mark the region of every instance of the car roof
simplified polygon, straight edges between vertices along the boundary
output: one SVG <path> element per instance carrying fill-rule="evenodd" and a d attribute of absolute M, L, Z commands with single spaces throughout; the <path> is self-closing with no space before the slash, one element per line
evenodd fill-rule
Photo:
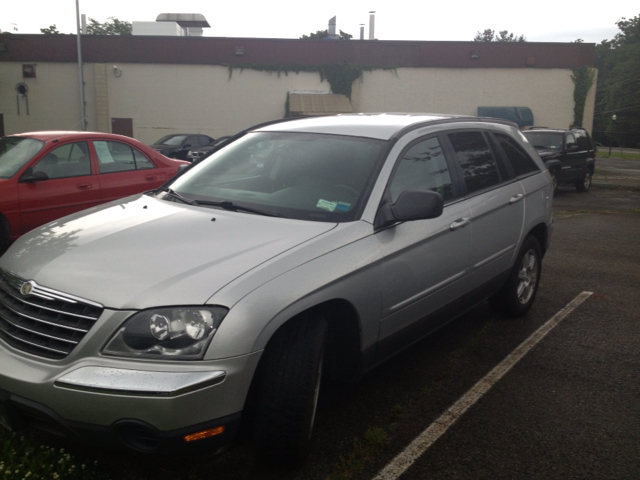
<path fill-rule="evenodd" d="M 10 135 L 8 136 L 24 137 L 28 137 L 44 141 L 47 141 L 57 139 L 78 139 L 99 137 L 107 139 L 137 141 L 133 138 L 115 134 L 101 132 L 79 131 L 68 131 L 39 131 L 19 133 Z"/>
<path fill-rule="evenodd" d="M 453 122 L 485 122 L 515 125 L 511 122 L 504 121 L 499 119 L 443 114 L 417 113 L 362 113 L 358 114 L 344 114 L 332 116 L 311 117 L 289 120 L 256 127 L 251 131 L 296 132 L 333 134 L 366 137 L 387 140 L 403 130 L 411 127 L 438 123 Z"/>

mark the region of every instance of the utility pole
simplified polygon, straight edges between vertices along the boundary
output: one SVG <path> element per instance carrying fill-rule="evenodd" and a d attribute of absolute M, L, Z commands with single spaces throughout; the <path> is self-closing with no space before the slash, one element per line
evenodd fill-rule
<path fill-rule="evenodd" d="M 87 130 L 86 114 L 86 110 L 84 94 L 84 88 L 83 65 L 82 60 L 81 37 L 82 29 L 81 31 L 80 17 L 79 0 L 76 0 L 77 33 L 77 41 L 78 63 L 79 79 L 80 101 L 81 123 L 81 127 L 83 131 Z"/>

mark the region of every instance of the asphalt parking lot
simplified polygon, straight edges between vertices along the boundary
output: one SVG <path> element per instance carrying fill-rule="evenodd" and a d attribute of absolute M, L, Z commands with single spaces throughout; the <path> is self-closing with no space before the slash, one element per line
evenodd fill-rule
<path fill-rule="evenodd" d="M 554 200 L 555 226 L 551 247 L 544 260 L 541 284 L 535 305 L 526 317 L 513 320 L 496 315 L 484 304 L 365 376 L 358 384 L 324 383 L 320 395 L 313 451 L 302 469 L 290 472 L 269 471 L 254 463 L 250 445 L 244 443 L 217 457 L 169 467 L 105 453 L 104 462 L 113 463 L 113 478 L 126 478 L 134 469 L 142 477 L 166 478 L 265 479 L 373 479 L 444 413 L 533 333 L 584 292 L 591 294 L 564 318 L 434 441 L 411 465 L 381 478 L 424 479 L 546 479 L 551 478 L 640 479 L 640 254 L 640 161 L 598 160 L 593 186 L 588 193 L 577 193 L 573 187 L 561 187 Z"/>

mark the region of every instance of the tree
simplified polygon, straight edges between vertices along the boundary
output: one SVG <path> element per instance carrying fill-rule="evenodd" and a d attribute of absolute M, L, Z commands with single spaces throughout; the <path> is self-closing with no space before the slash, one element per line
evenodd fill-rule
<path fill-rule="evenodd" d="M 593 135 L 595 140 L 603 144 L 636 147 L 640 146 L 640 15 L 630 19 L 622 18 L 616 24 L 621 31 L 611 40 L 605 40 L 596 46 L 596 54 L 595 65 L 598 70 L 598 86 L 596 92 L 596 108 Z M 611 120 L 615 113 L 616 121 Z"/>
<path fill-rule="evenodd" d="M 91 35 L 132 35 L 132 25 L 130 22 L 122 21 L 114 17 L 108 17 L 107 22 L 101 23 L 92 18 L 88 18 L 90 22 L 87 26 L 87 33 Z"/>
<path fill-rule="evenodd" d="M 302 35 L 299 39 L 307 40 L 326 39 L 329 35 L 328 30 L 326 29 L 324 30 L 319 30 L 314 33 L 310 33 L 309 35 Z M 339 29 L 339 40 L 350 40 L 353 36 Z"/>
<path fill-rule="evenodd" d="M 496 35 L 494 30 L 490 29 L 486 29 L 482 32 L 478 32 L 472 41 L 479 42 L 527 42 L 526 38 L 522 35 L 518 36 L 505 30 L 501 31 Z"/>
<path fill-rule="evenodd" d="M 54 24 L 46 28 L 41 28 L 40 31 L 42 34 L 49 35 L 56 34 L 54 35 L 60 34 L 62 33 L 57 30 L 57 26 Z"/>

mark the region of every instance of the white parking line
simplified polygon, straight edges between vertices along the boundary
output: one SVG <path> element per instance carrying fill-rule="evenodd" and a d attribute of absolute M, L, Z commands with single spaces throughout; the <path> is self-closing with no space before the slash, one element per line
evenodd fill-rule
<path fill-rule="evenodd" d="M 522 343 L 498 365 L 479 381 L 465 394 L 416 438 L 412 441 L 410 445 L 381 470 L 373 480 L 394 480 L 398 478 L 434 443 L 474 404 L 531 349 L 538 343 L 560 322 L 588 298 L 594 292 L 583 292 L 557 313 Z"/>

